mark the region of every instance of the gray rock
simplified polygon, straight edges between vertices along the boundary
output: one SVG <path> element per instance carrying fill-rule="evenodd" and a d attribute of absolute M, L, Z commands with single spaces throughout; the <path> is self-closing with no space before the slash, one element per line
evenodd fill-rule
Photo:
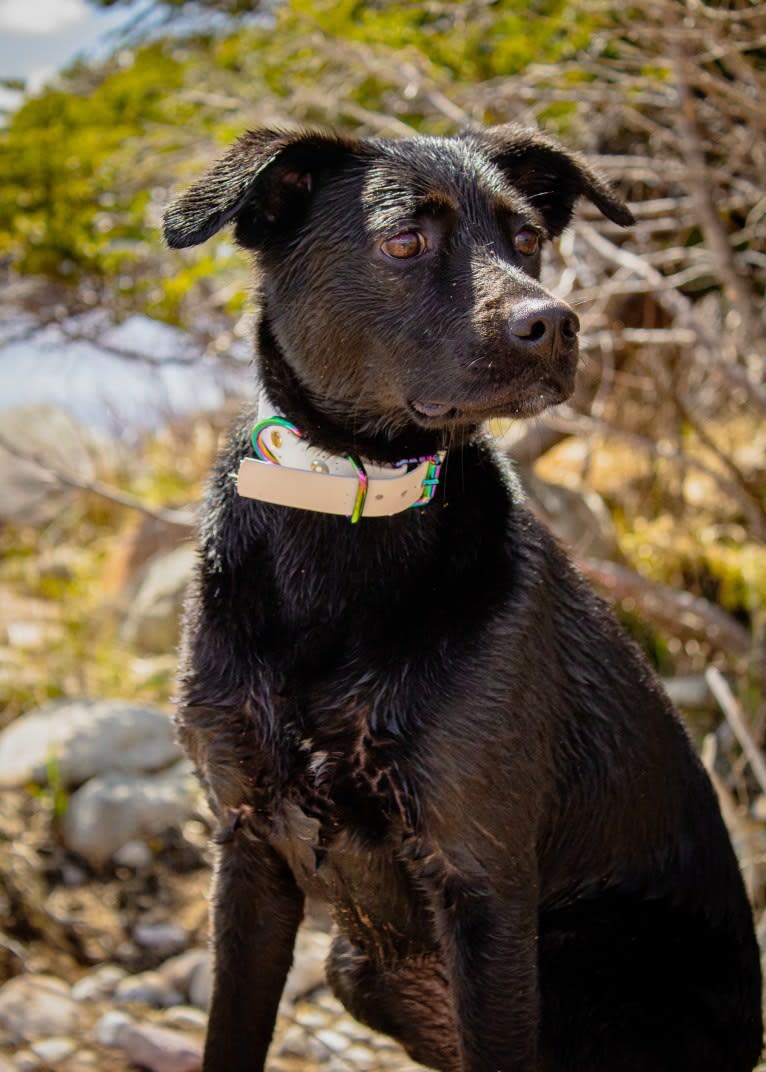
<path fill-rule="evenodd" d="M 196 549 L 193 545 L 185 544 L 172 551 L 156 555 L 148 562 L 137 581 L 127 614 L 121 628 L 121 639 L 146 651 L 163 653 L 173 650 L 177 646 L 180 630 L 180 617 L 186 590 L 196 559 Z"/>
<path fill-rule="evenodd" d="M 119 1035 L 119 1045 L 132 1063 L 153 1072 L 200 1072 L 202 1065 L 202 1042 L 172 1029 L 146 1024 L 133 1024 L 124 1026 Z"/>
<path fill-rule="evenodd" d="M 102 1057 L 91 1050 L 79 1050 L 76 1056 L 69 1061 L 66 1068 L 66 1072 L 103 1072 L 103 1062 Z"/>
<path fill-rule="evenodd" d="M 25 1043 L 42 1038 L 75 1034 L 80 1022 L 80 1012 L 66 984 L 50 975 L 28 975 L 14 977 L 0 989 L 0 1025 L 13 1042 Z"/>
<path fill-rule="evenodd" d="M 279 1055 L 307 1060 L 312 1057 L 311 1047 L 312 1037 L 301 1024 L 291 1024 L 283 1033 L 277 1044 L 277 1051 Z M 324 1051 L 317 1046 L 319 1057 L 324 1056 Z"/>
<path fill-rule="evenodd" d="M 16 1052 L 13 1058 L 13 1066 L 14 1072 L 37 1072 L 42 1068 L 42 1063 L 39 1057 L 30 1049 L 24 1049 Z"/>
<path fill-rule="evenodd" d="M 301 927 L 295 944 L 294 961 L 287 978 L 283 992 L 283 1000 L 293 1002 L 309 993 L 325 982 L 324 966 L 330 947 L 331 939 L 329 934 Z"/>
<path fill-rule="evenodd" d="M 180 992 L 170 987 L 160 973 L 153 971 L 148 971 L 133 976 L 129 976 L 119 982 L 114 993 L 114 1002 L 119 1005 L 140 1002 L 159 1008 L 165 1008 L 183 1003 L 184 997 Z"/>
<path fill-rule="evenodd" d="M 370 1069 L 374 1068 L 376 1063 L 376 1055 L 375 1051 L 366 1046 L 356 1043 L 346 1050 L 343 1055 L 348 1064 L 361 1070 Z"/>
<path fill-rule="evenodd" d="M 120 1033 L 126 1026 L 133 1023 L 132 1018 L 124 1012 L 116 1010 L 109 1010 L 97 1022 L 94 1029 L 94 1038 L 98 1044 L 107 1048 L 117 1048 Z"/>
<path fill-rule="evenodd" d="M 138 945 L 164 955 L 186 948 L 188 944 L 188 932 L 175 922 L 144 922 L 136 925 L 133 931 L 133 937 Z"/>
<path fill-rule="evenodd" d="M 347 1049 L 349 1045 L 349 1040 L 343 1035 L 333 1028 L 325 1028 L 316 1032 L 316 1037 L 327 1049 L 330 1053 L 340 1053 Z"/>
<path fill-rule="evenodd" d="M 193 976 L 201 964 L 209 965 L 211 956 L 208 950 L 195 948 L 163 961 L 158 970 L 169 986 L 183 993 L 186 997 L 190 997 Z"/>
<path fill-rule="evenodd" d="M 308 928 L 301 928 L 296 939 L 294 962 L 286 980 L 283 996 L 284 1002 L 294 1002 L 324 983 L 325 977 L 324 966 L 331 940 L 328 934 Z M 186 953 L 165 962 L 159 970 L 171 985 L 183 991 L 189 998 L 192 1005 L 201 1010 L 209 1009 L 212 992 L 213 975 L 211 954 L 205 950 L 191 950 Z"/>
<path fill-rule="evenodd" d="M 77 786 L 94 776 L 110 771 L 147 772 L 162 769 L 180 757 L 180 750 L 175 741 L 172 722 L 168 714 L 158 708 L 132 705 L 124 702 L 82 700 L 57 702 L 31 711 L 15 720 L 0 733 L 0 787 L 9 788 L 23 786 L 31 781 L 43 784 L 48 781 L 51 765 L 55 762 L 56 777 L 67 787 Z"/>
<path fill-rule="evenodd" d="M 188 1030 L 204 1032 L 207 1025 L 207 1015 L 201 1010 L 191 1006 L 182 1005 L 169 1008 L 162 1015 L 163 1024 L 183 1030 Z"/>
<path fill-rule="evenodd" d="M 85 870 L 69 861 L 63 861 L 61 867 L 61 877 L 62 885 L 67 888 L 77 888 L 86 884 L 89 880 L 89 876 Z"/>
<path fill-rule="evenodd" d="M 119 982 L 127 976 L 127 972 L 117 965 L 105 964 L 79 979 L 71 988 L 71 997 L 78 1002 L 95 1002 L 112 996 Z"/>
<path fill-rule="evenodd" d="M 70 1037 L 63 1036 L 48 1038 L 32 1044 L 31 1048 L 33 1052 L 44 1064 L 56 1068 L 76 1051 L 77 1043 Z"/>
<path fill-rule="evenodd" d="M 123 846 L 129 841 L 157 836 L 169 828 L 179 827 L 194 814 L 198 788 L 188 763 L 183 761 L 162 774 L 142 776 L 114 773 L 91 779 L 71 797 L 62 827 L 62 833 L 65 845 L 97 867 L 101 867 Z"/>
<path fill-rule="evenodd" d="M 132 840 L 123 845 L 113 856 L 115 865 L 128 868 L 133 871 L 140 872 L 148 871 L 153 866 L 153 854 L 145 842 L 138 840 Z"/>
<path fill-rule="evenodd" d="M 198 964 L 191 976 L 189 987 L 189 999 L 192 1005 L 203 1010 L 208 1010 L 211 1004 L 213 981 L 213 966 L 212 957 L 208 956 Z"/>

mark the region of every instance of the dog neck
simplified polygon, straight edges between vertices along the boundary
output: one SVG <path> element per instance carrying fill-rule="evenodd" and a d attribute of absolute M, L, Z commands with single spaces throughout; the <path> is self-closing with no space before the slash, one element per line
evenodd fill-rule
<path fill-rule="evenodd" d="M 445 451 L 438 451 L 429 455 L 403 459 L 392 465 L 375 464 L 353 455 L 334 454 L 311 444 L 303 431 L 285 417 L 271 401 L 266 391 L 262 389 L 251 438 L 255 457 L 241 459 L 236 487 L 240 496 L 278 505 L 344 516 L 354 524 L 363 518 L 390 516 L 415 508 L 427 506 L 433 499 L 438 487 Z"/>

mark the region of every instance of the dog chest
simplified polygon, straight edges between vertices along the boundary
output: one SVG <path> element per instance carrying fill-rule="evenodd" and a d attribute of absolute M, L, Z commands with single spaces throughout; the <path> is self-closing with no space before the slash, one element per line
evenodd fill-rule
<path fill-rule="evenodd" d="M 352 733 L 326 738 L 305 736 L 293 741 L 286 780 L 275 804 L 274 835 L 292 842 L 304 842 L 309 836 L 309 822 L 312 830 L 311 838 L 319 855 L 325 853 L 340 841 L 352 841 L 372 847 L 396 832 L 401 833 L 411 825 L 414 803 L 408 790 L 395 743 L 374 738 L 363 724 Z"/>
<path fill-rule="evenodd" d="M 284 858 L 305 894 L 326 902 L 341 930 L 362 946 L 383 944 L 398 955 L 415 943 L 420 949 L 431 928 L 425 922 L 424 910 L 401 854 L 411 816 L 405 786 L 388 749 L 364 734 L 344 751 L 312 750 L 310 740 L 300 742 L 288 785 L 274 801 L 267 836 L 268 843 Z"/>

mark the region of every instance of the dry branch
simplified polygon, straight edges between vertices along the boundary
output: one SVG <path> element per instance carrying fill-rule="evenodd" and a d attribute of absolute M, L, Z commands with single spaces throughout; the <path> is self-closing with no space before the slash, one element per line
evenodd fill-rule
<path fill-rule="evenodd" d="M 742 748 L 763 793 L 766 794 L 766 764 L 762 753 L 756 744 L 747 725 L 741 708 L 724 677 L 716 667 L 711 666 L 706 669 L 705 676 L 710 688 Z"/>
<path fill-rule="evenodd" d="M 139 512 L 161 523 L 189 530 L 194 528 L 196 521 L 194 513 L 190 511 L 164 508 L 156 508 L 149 506 L 140 499 L 96 480 L 88 480 L 66 471 L 34 452 L 23 449 L 0 433 L 0 446 L 20 461 L 35 466 L 49 482 L 91 493 L 110 502 Z"/>
<path fill-rule="evenodd" d="M 638 612 L 672 635 L 692 636 L 706 640 L 713 648 L 738 656 L 748 656 L 752 649 L 752 640 L 748 632 L 719 607 L 700 597 L 649 581 L 627 567 L 608 561 L 587 558 L 578 562 L 583 572 L 615 601 L 632 600 Z"/>
<path fill-rule="evenodd" d="M 753 305 L 751 292 L 737 270 L 733 252 L 716 207 L 713 183 L 708 173 L 708 165 L 699 130 L 694 99 L 690 86 L 691 63 L 685 43 L 684 27 L 676 26 L 673 62 L 678 94 L 678 126 L 681 149 L 687 164 L 687 179 L 696 205 L 699 218 L 719 277 L 741 319 L 749 344 L 766 353 L 766 335 Z M 678 5 L 674 3 L 667 3 L 668 17 L 674 20 Z"/>

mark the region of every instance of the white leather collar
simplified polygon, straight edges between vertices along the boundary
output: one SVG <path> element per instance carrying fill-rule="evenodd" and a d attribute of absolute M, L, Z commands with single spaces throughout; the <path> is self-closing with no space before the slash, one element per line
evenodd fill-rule
<path fill-rule="evenodd" d="M 430 502 L 437 488 L 445 451 L 415 459 L 405 459 L 391 467 L 364 462 L 353 457 L 330 454 L 311 445 L 297 428 L 281 415 L 262 391 L 259 399 L 257 417 L 251 438 L 257 458 L 245 458 L 241 461 L 237 481 L 239 495 L 273 504 L 344 516 L 355 522 L 364 517 L 390 516 Z"/>

